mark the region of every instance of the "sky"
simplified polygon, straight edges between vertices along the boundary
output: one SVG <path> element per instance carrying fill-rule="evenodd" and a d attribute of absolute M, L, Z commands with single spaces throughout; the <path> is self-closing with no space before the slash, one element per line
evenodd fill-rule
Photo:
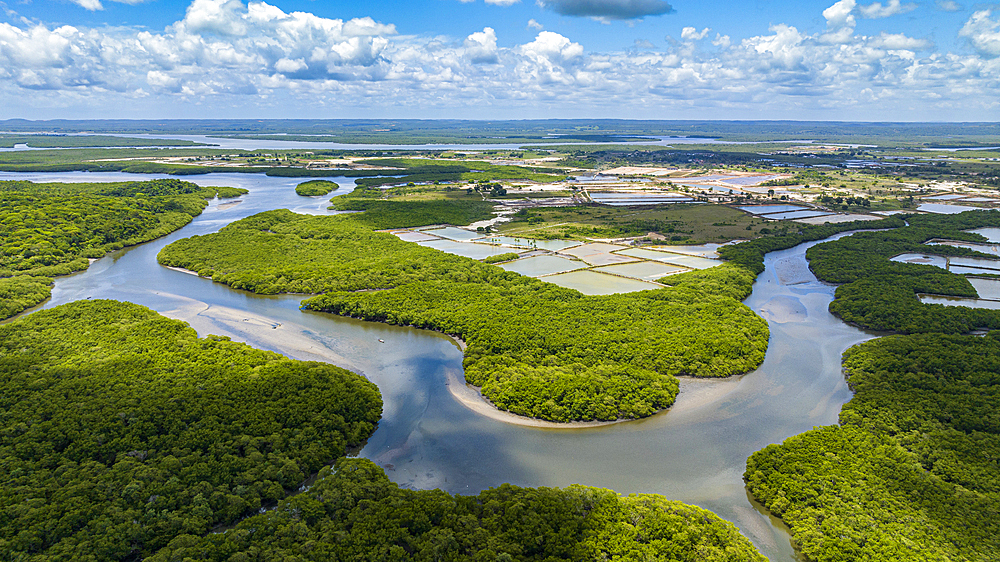
<path fill-rule="evenodd" d="M 868 121 L 999 121 L 1000 109 L 1000 5 L 947 0 L 818 1 L 810 0 L 424 0 L 364 2 L 301 0 L 0 0 L 0 119 L 107 118 L 433 118 L 486 119 L 587 118 L 664 119 L 770 119 Z"/>

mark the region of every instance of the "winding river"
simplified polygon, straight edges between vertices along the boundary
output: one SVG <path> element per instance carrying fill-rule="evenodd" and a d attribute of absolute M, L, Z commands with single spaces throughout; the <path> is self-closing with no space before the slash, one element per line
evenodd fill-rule
<path fill-rule="evenodd" d="M 87 271 L 58 279 L 46 308 L 80 299 L 105 298 L 132 301 L 189 323 L 202 335 L 220 334 L 299 359 L 326 360 L 364 375 L 380 386 L 385 404 L 380 426 L 360 454 L 382 465 L 391 479 L 404 486 L 471 493 L 506 482 L 527 486 L 564 486 L 574 483 L 613 489 L 620 493 L 655 493 L 706 508 L 737 524 L 765 555 L 776 561 L 797 560 L 786 528 L 748 498 L 742 479 L 746 458 L 755 451 L 816 426 L 835 423 L 841 406 L 851 395 L 841 374 L 840 356 L 847 347 L 873 337 L 834 318 L 827 309 L 835 288 L 819 282 L 807 269 L 804 252 L 812 243 L 766 255 L 766 270 L 758 277 L 746 304 L 770 323 L 771 341 L 762 367 L 746 376 L 720 381 L 684 380 L 676 406 L 667 411 L 643 420 L 596 427 L 551 429 L 512 424 L 476 413 L 460 399 L 462 353 L 452 339 L 432 332 L 360 321 L 298 310 L 302 295 L 261 296 L 236 290 L 187 273 L 159 266 L 155 256 L 162 247 L 177 239 L 214 232 L 230 222 L 267 209 L 287 208 L 299 213 L 327 214 L 325 199 L 298 197 L 293 188 L 302 179 L 246 174 L 213 174 L 183 178 L 200 184 L 244 187 L 252 191 L 237 201 L 215 201 L 190 224 L 172 235 L 109 255 L 93 263 Z M 163 176 L 110 173 L 0 173 L 0 179 L 25 179 L 35 181 L 112 181 L 150 179 Z M 340 194 L 353 188 L 353 179 L 329 178 L 341 184 Z"/>

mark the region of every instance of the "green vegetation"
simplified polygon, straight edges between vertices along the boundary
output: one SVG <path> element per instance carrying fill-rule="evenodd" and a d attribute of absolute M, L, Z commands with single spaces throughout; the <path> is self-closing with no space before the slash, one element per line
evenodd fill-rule
<path fill-rule="evenodd" d="M 484 161 L 457 161 L 426 159 L 411 159 L 395 158 L 393 159 L 360 160 L 359 164 L 381 167 L 394 168 L 390 170 L 380 170 L 379 173 L 397 177 L 362 178 L 356 181 L 359 186 L 374 187 L 412 182 L 417 183 L 472 181 L 517 180 L 528 180 L 547 183 L 566 178 L 563 170 L 550 168 L 533 168 L 509 165 L 499 165 Z"/>
<path fill-rule="evenodd" d="M 687 204 L 665 204 L 641 209 L 592 205 L 565 207 L 525 209 L 514 214 L 511 222 L 499 225 L 501 234 L 544 239 L 564 239 L 615 238 L 643 236 L 653 232 L 672 242 L 694 243 L 717 242 L 757 236 L 765 228 L 800 228 L 797 224 L 775 226 L 730 207 L 719 205 Z"/>
<path fill-rule="evenodd" d="M 322 196 L 338 189 L 340 185 L 334 182 L 323 180 L 314 180 L 310 181 L 304 182 L 295 187 L 296 193 L 301 196 Z"/>
<path fill-rule="evenodd" d="M 112 301 L 80 301 L 35 313 L 0 326 L 0 511 L 0 551 L 7 560 L 134 560 L 148 556 L 180 534 L 204 534 L 217 525 L 230 524 L 295 490 L 306 477 L 370 436 L 380 416 L 381 402 L 377 388 L 362 377 L 328 364 L 296 361 L 215 336 L 202 339 L 183 322 L 167 319 L 142 306 Z"/>
<path fill-rule="evenodd" d="M 842 410 L 839 426 L 818 428 L 768 447 L 750 457 L 745 478 L 751 493 L 791 526 L 796 541 L 809 559 L 821 562 L 920 560 L 997 560 L 1000 552 L 1000 485 L 1000 425 L 995 414 L 1000 408 L 1000 341 L 993 332 L 986 337 L 927 334 L 887 337 L 855 346 L 844 355 L 844 366 L 856 395 Z"/>
<path fill-rule="evenodd" d="M 457 190 L 435 186 L 406 186 L 387 189 L 359 187 L 350 193 L 331 200 L 331 209 L 346 211 L 366 211 L 353 219 L 376 229 L 386 229 L 402 226 L 413 227 L 440 224 L 466 225 L 481 220 L 492 218 L 494 204 L 484 200 L 480 195 L 462 190 Z"/>
<path fill-rule="evenodd" d="M 283 501 L 277 509 L 241 522 L 234 530 L 205 537 L 182 536 L 151 558 L 151 562 L 255 560 L 368 560 L 461 561 L 486 560 L 549 561 L 614 560 L 625 562 L 664 560 L 699 562 L 761 562 L 765 560 L 736 528 L 708 511 L 651 495 L 618 496 L 614 491 L 578 486 L 562 489 L 517 487 L 506 484 L 473 496 L 453 496 L 439 490 L 421 491 L 402 489 L 388 480 L 379 468 L 365 459 L 341 459 L 332 471 L 325 467 L 315 485 L 304 494 Z"/>
<path fill-rule="evenodd" d="M 965 248 L 943 245 L 927 246 L 923 242 L 936 238 L 972 241 L 984 241 L 983 236 L 962 230 L 988 226 L 1000 226 L 1000 211 L 978 211 L 951 215 L 906 215 L 909 226 L 882 232 L 864 232 L 815 246 L 806 253 L 811 268 L 820 280 L 841 284 L 829 309 L 844 320 L 871 329 L 904 333 L 938 332 L 945 333 L 964 333 L 976 328 L 1000 328 L 1000 311 L 920 303 L 918 293 L 925 293 L 969 297 L 977 297 L 976 292 L 964 277 L 933 266 L 894 262 L 888 259 L 902 253 L 911 252 L 955 256 L 992 257 Z"/>
<path fill-rule="evenodd" d="M 491 264 L 500 263 L 514 260 L 518 258 L 519 254 L 515 252 L 506 253 L 490 256 L 482 260 L 484 263 Z"/>
<path fill-rule="evenodd" d="M 725 376 L 750 371 L 763 361 L 768 335 L 766 324 L 739 301 L 749 293 L 755 275 L 742 267 L 723 266 L 707 272 L 671 277 L 672 288 L 630 294 L 591 297 L 475 261 L 402 241 L 390 234 L 374 232 L 366 223 L 366 214 L 329 217 L 304 217 L 284 210 L 261 213 L 227 226 L 215 234 L 181 240 L 165 247 L 157 258 L 162 264 L 187 268 L 231 286 L 260 293 L 294 292 L 325 293 L 304 303 L 307 308 L 370 320 L 433 329 L 459 336 L 468 343 L 464 360 L 466 378 L 500 409 L 553 421 L 610 420 L 647 416 L 672 404 L 678 388 L 674 375 Z M 376 221 L 378 227 L 398 227 L 404 224 Z M 446 222 L 432 215 L 430 223 Z"/>
<path fill-rule="evenodd" d="M 206 204 L 205 198 L 236 195 L 247 191 L 233 188 L 203 188 L 191 183 L 172 179 L 138 182 L 61 184 L 36 184 L 25 181 L 0 181 L 0 293 L 5 297 L 0 308 L 0 320 L 48 299 L 51 277 L 85 269 L 89 266 L 88 258 L 98 258 L 110 251 L 147 241 L 177 230 L 201 212 Z"/>

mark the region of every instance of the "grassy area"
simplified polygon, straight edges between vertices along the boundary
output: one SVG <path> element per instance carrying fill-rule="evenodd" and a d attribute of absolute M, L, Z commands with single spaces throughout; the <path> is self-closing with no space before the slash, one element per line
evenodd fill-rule
<path fill-rule="evenodd" d="M 728 206 L 705 204 L 667 204 L 640 208 L 613 207 L 600 205 L 529 209 L 516 214 L 513 221 L 500 226 L 500 232 L 507 235 L 547 239 L 558 238 L 580 239 L 587 238 L 609 238 L 641 236 L 651 232 L 656 232 L 672 242 L 700 243 L 725 241 L 753 237 L 786 228 L 795 229 L 797 225 L 768 223 Z"/>

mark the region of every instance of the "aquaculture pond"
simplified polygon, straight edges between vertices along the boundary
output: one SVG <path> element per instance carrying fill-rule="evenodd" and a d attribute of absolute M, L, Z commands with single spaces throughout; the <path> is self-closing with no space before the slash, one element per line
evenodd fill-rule
<path fill-rule="evenodd" d="M 556 285 L 576 290 L 585 295 L 605 295 L 626 293 L 660 288 L 662 286 L 635 279 L 630 279 L 602 273 L 595 270 L 581 270 L 547 276 L 542 280 Z"/>
<path fill-rule="evenodd" d="M 500 265 L 503 269 L 531 277 L 537 277 L 570 271 L 587 267 L 586 263 L 552 255 L 541 255 L 521 259 Z"/>
<path fill-rule="evenodd" d="M 365 375 L 380 387 L 385 404 L 382 422 L 360 454 L 382 465 L 391 479 L 405 486 L 471 493 L 506 482 L 527 486 L 564 486 L 575 483 L 614 489 L 620 493 L 647 492 L 702 506 L 737 524 L 772 561 L 790 562 L 796 559 L 785 528 L 748 499 L 741 477 L 749 454 L 816 426 L 836 423 L 840 407 L 851 396 L 841 372 L 840 355 L 848 346 L 871 337 L 828 314 L 835 287 L 818 282 L 805 265 L 804 253 L 809 244 L 770 254 L 746 304 L 768 321 L 772 338 L 762 367 L 745 376 L 723 380 L 682 380 L 678 400 L 670 410 L 643 420 L 596 427 L 530 427 L 498 419 L 481 401 L 462 383 L 462 352 L 452 339 L 437 333 L 300 311 L 301 295 L 261 296 L 235 290 L 203 278 L 157 265 L 156 255 L 163 246 L 177 239 L 211 233 L 233 221 L 268 209 L 283 208 L 320 214 L 327 213 L 325 201 L 296 196 L 293 189 L 299 180 L 240 174 L 185 177 L 202 185 L 232 185 L 252 190 L 238 201 L 216 201 L 189 225 L 167 237 L 107 255 L 82 273 L 58 279 L 47 307 L 85 298 L 109 298 L 136 302 L 171 317 L 188 321 L 201 335 L 218 334 L 297 358 L 329 361 Z M 0 178 L 42 181 L 116 181 L 146 179 L 151 175 L 83 174 L 0 174 Z M 342 186 L 337 193 L 351 191 L 352 179 L 331 178 Z"/>
<path fill-rule="evenodd" d="M 938 214 L 956 214 L 971 210 L 983 210 L 983 208 L 979 207 L 941 203 L 922 203 L 917 208 L 918 211 Z"/>

